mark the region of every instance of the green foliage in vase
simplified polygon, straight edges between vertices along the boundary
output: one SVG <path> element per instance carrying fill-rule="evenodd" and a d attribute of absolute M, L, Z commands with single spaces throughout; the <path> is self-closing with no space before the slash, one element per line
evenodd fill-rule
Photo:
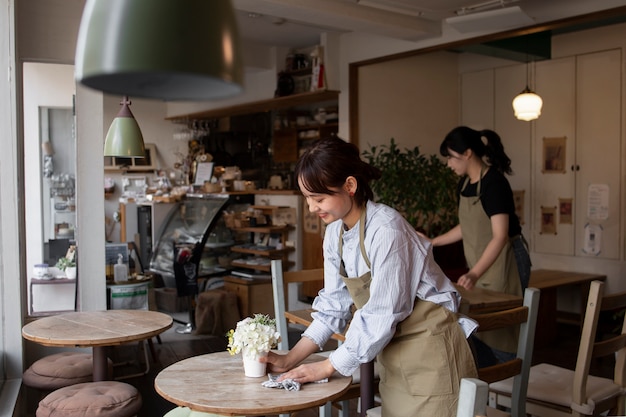
<path fill-rule="evenodd" d="M 401 150 L 392 138 L 389 144 L 373 146 L 361 153 L 365 160 L 382 171 L 382 176 L 379 180 L 372 182 L 372 188 L 375 194 L 375 200 L 388 205 L 399 211 L 415 229 L 421 231 L 431 238 L 449 230 L 458 223 L 456 188 L 458 178 L 437 155 L 423 155 L 417 146 L 412 149 Z"/>
<path fill-rule="evenodd" d="M 65 271 L 67 268 L 76 266 L 76 263 L 74 259 L 72 259 L 65 257 L 61 257 L 57 262 L 55 266 L 57 268 L 62 271 Z"/>

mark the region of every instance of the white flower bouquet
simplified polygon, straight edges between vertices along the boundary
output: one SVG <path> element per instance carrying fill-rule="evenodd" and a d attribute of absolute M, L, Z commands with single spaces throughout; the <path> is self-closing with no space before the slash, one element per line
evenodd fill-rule
<path fill-rule="evenodd" d="M 256 359 L 275 347 L 280 340 L 280 334 L 276 329 L 276 320 L 267 315 L 261 314 L 255 314 L 254 317 L 249 317 L 242 320 L 237 323 L 236 329 L 231 329 L 228 333 L 228 351 L 233 355 L 241 352 L 247 358 L 252 359 Z"/>

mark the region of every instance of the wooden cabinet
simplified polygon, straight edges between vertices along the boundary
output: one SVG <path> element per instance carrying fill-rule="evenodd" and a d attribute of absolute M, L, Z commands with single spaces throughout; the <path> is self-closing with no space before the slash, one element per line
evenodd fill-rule
<path fill-rule="evenodd" d="M 533 192 L 537 211 L 533 217 L 535 236 L 535 251 L 543 253 L 614 259 L 620 258 L 620 217 L 621 209 L 620 192 L 622 184 L 619 177 L 621 156 L 619 151 L 621 140 L 621 50 L 609 50 L 548 61 L 537 66 L 537 90 L 545 94 L 543 103 L 559 103 L 546 109 L 537 121 L 534 142 L 535 178 Z"/>
<path fill-rule="evenodd" d="M 239 310 L 242 318 L 249 317 L 258 313 L 267 314 L 274 318 L 273 292 L 272 289 L 271 279 L 261 278 L 263 279 L 247 279 L 234 276 L 226 276 L 224 279 L 224 289 L 237 295 Z"/>

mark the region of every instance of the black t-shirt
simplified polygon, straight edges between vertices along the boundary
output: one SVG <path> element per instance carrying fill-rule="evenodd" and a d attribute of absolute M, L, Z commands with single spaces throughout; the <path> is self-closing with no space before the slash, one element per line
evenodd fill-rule
<path fill-rule="evenodd" d="M 515 212 L 513 193 L 509 183 L 503 174 L 494 168 L 490 168 L 484 175 L 481 181 L 481 191 L 480 200 L 486 214 L 490 217 L 496 214 L 509 214 L 509 238 L 521 234 L 521 228 L 519 220 Z M 477 183 L 468 183 L 461 194 L 461 190 L 465 181 L 466 177 L 462 177 L 458 184 L 457 194 L 466 197 L 477 197 Z"/>

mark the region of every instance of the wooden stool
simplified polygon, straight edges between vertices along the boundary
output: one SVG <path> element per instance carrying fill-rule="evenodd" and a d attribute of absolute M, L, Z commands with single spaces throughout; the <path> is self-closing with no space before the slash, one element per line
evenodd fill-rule
<path fill-rule="evenodd" d="M 93 360 L 91 354 L 78 352 L 62 352 L 56 354 L 50 355 L 36 361 L 23 373 L 23 381 L 26 386 L 45 391 L 51 391 L 68 386 L 80 383 L 89 382 L 93 380 Z M 109 368 L 112 372 L 112 363 L 109 359 Z"/>
<path fill-rule="evenodd" d="M 100 381 L 83 383 L 61 388 L 51 393 L 41 400 L 36 412 L 36 417 L 132 417 L 138 413 L 142 405 L 142 398 L 137 389 L 131 385 L 116 381 Z"/>

